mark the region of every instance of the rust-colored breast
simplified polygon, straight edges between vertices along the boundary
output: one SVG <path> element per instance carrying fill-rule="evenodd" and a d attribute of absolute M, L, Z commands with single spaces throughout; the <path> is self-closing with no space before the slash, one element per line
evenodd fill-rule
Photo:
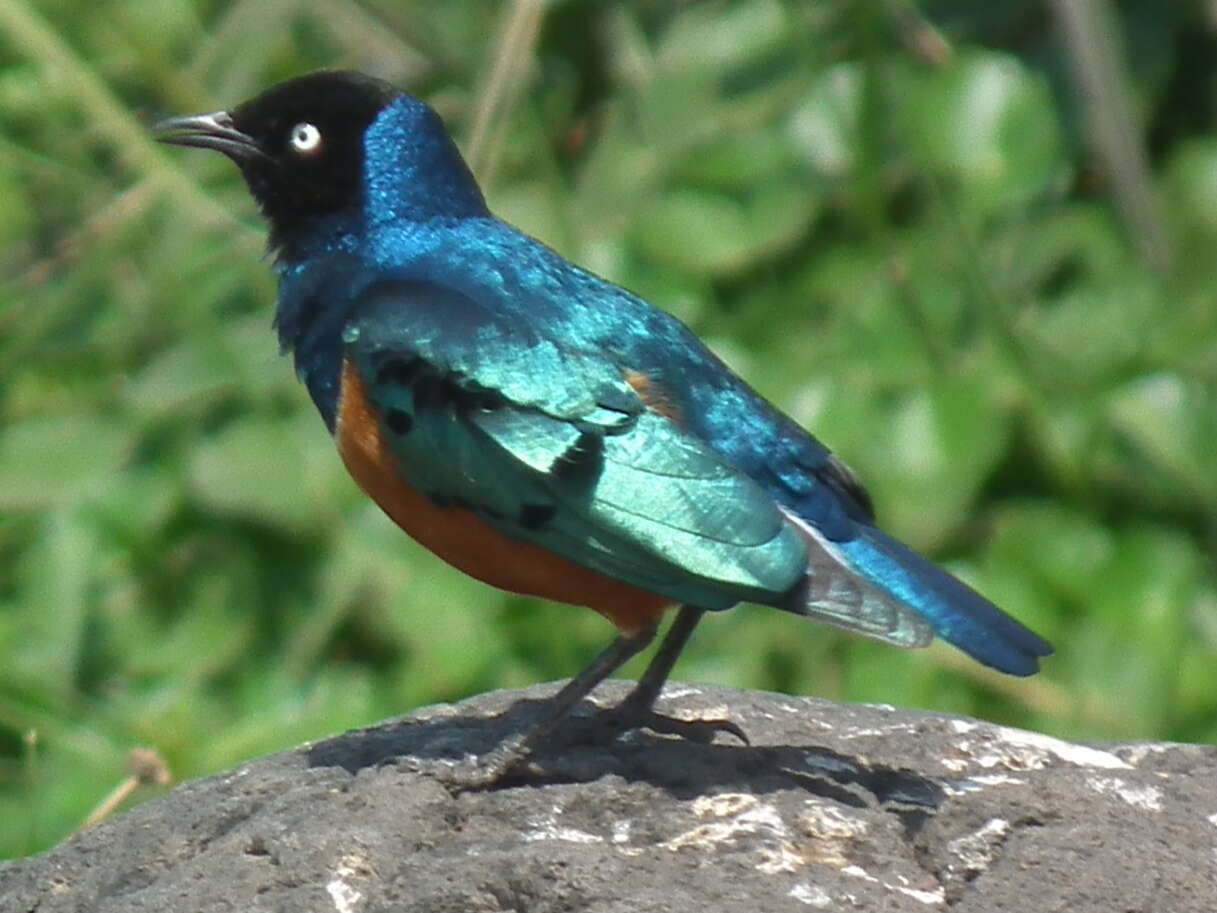
<path fill-rule="evenodd" d="M 379 423 L 355 367 L 347 359 L 343 365 L 335 435 L 339 452 L 351 476 L 391 519 L 410 536 L 451 565 L 484 582 L 504 590 L 592 608 L 608 618 L 623 633 L 635 633 L 654 624 L 672 601 L 581 567 L 536 546 L 510 539 L 486 525 L 476 513 L 462 507 L 441 507 L 403 481 L 395 470 L 393 453 L 382 438 Z"/>

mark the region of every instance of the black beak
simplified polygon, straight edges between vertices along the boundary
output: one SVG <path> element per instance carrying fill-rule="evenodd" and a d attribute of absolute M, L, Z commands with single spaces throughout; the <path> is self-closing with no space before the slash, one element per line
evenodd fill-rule
<path fill-rule="evenodd" d="M 221 152 L 238 164 L 243 164 L 257 158 L 270 159 L 254 138 L 238 130 L 228 112 L 221 111 L 209 114 L 172 118 L 161 122 L 153 128 L 154 138 L 163 143 L 209 149 Z"/>

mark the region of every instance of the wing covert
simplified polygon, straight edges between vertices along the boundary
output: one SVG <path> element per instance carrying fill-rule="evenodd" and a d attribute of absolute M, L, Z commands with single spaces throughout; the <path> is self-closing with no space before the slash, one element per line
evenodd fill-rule
<path fill-rule="evenodd" d="M 430 285 L 381 282 L 367 292 L 343 337 L 385 428 L 399 472 L 428 497 L 476 510 L 485 522 L 511 538 L 539 545 L 583 566 L 671 598 L 708 608 L 725 608 L 741 600 L 773 601 L 800 582 L 806 563 L 806 548 L 764 489 L 670 419 L 648 410 L 624 378 L 625 372 L 603 356 L 570 350 L 524 326 L 508 323 L 456 291 Z"/>

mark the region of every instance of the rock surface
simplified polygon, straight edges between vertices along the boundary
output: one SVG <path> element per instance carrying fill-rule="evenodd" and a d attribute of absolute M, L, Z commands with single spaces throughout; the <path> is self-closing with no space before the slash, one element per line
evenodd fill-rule
<path fill-rule="evenodd" d="M 467 752 L 483 752 L 531 719 L 546 688 L 489 694 L 248 763 L 222 775 L 195 782 L 73 838 L 49 853 L 0 867 L 0 908 L 3 912 L 332 911 L 336 913 L 526 911 L 754 913 L 816 910 L 1122 913 L 1217 911 L 1217 748 L 1165 743 L 1087 747 L 961 718 L 875 706 L 845 706 L 814 699 L 672 685 L 661 708 L 684 717 L 731 718 L 751 736 L 751 747 L 722 736 L 711 746 L 637 732 L 609 740 L 593 714 L 564 729 L 531 772 L 493 790 L 452 794 L 427 772 Z M 625 683 L 610 683 L 597 693 L 606 704 L 625 694 Z"/>

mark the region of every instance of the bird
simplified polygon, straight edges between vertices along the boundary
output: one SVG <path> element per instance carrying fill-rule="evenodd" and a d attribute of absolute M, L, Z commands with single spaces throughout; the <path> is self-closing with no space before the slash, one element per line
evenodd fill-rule
<path fill-rule="evenodd" d="M 620 722 L 672 728 L 653 708 L 674 664 L 702 616 L 746 602 L 766 605 L 904 648 L 924 647 L 938 636 L 987 666 L 1015 676 L 1032 675 L 1053 647 L 970 587 L 879 528 L 867 489 L 840 458 L 736 375 L 679 320 L 569 260 L 492 214 L 476 180 L 438 114 L 419 98 L 378 79 L 353 71 L 323 70 L 287 80 L 228 110 L 164 120 L 153 131 L 162 143 L 216 150 L 235 162 L 266 221 L 279 285 L 274 327 L 354 480 L 400 528 L 450 565 L 501 590 L 594 609 L 616 626 L 617 637 L 557 693 L 530 728 L 478 759 L 481 782 L 492 782 L 524 763 L 594 687 L 652 642 L 667 611 L 677 612 L 652 661 L 616 709 Z M 719 727 L 747 739 L 738 726 L 724 720 Z"/>

